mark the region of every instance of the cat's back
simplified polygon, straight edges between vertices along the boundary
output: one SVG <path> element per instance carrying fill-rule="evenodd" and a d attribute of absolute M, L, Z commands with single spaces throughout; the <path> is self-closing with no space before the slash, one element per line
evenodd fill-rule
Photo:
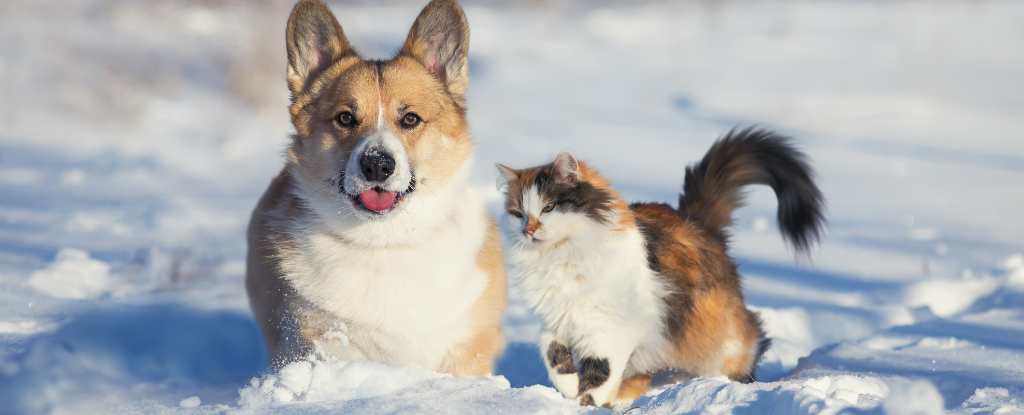
<path fill-rule="evenodd" d="M 734 264 L 728 255 L 723 235 L 715 230 L 709 229 L 699 221 L 681 216 L 677 210 L 666 204 L 658 203 L 633 203 L 629 208 L 645 241 L 649 266 L 678 289 L 689 293 L 714 287 L 739 290 L 739 283 Z"/>

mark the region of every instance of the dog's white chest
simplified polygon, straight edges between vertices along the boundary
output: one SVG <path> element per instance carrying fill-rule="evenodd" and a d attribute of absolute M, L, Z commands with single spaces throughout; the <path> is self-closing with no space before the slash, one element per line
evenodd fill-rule
<path fill-rule="evenodd" d="M 322 312 L 320 318 L 337 320 L 346 338 L 359 352 L 337 357 L 347 358 L 358 357 L 395 365 L 415 365 L 434 370 L 452 347 L 469 336 L 469 310 L 487 286 L 487 276 L 476 264 L 477 253 L 482 245 L 486 223 L 481 209 L 478 220 L 467 219 L 442 228 L 428 242 L 404 247 L 375 248 L 355 247 L 327 231 L 305 234 L 300 254 L 286 265 L 286 277 L 304 299 Z"/>

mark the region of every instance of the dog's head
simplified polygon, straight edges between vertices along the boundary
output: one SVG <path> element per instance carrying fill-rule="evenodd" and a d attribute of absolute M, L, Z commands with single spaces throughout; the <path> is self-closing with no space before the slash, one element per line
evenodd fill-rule
<path fill-rule="evenodd" d="M 468 22 L 455 0 L 435 0 L 425 7 L 414 23 L 404 45 L 394 58 L 384 61 L 364 60 L 352 49 L 332 12 L 318 0 L 302 0 L 295 6 L 287 26 L 288 83 L 292 96 L 290 112 L 296 133 L 288 150 L 290 171 L 298 184 L 296 192 L 325 224 L 350 241 L 371 246 L 391 246 L 419 242 L 458 208 L 459 185 L 467 172 L 473 145 L 466 126 L 464 93 L 467 87 Z"/>

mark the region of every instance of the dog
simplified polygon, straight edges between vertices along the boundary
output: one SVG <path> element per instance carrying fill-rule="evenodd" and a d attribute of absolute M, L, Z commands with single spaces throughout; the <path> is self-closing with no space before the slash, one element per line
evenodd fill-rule
<path fill-rule="evenodd" d="M 338 359 L 361 359 L 396 366 L 414 366 L 455 375 L 489 375 L 504 345 L 501 321 L 507 294 L 504 259 L 495 222 L 486 212 L 482 198 L 466 184 L 472 163 L 473 145 L 466 120 L 468 24 L 461 8 L 454 0 L 433 0 L 417 17 L 401 50 L 390 60 L 364 60 L 352 49 L 332 11 L 318 0 L 302 0 L 294 7 L 287 25 L 287 80 L 291 95 L 290 116 L 296 131 L 287 150 L 286 164 L 259 201 L 249 222 L 246 286 L 252 310 L 261 328 L 275 369 L 315 352 Z"/>

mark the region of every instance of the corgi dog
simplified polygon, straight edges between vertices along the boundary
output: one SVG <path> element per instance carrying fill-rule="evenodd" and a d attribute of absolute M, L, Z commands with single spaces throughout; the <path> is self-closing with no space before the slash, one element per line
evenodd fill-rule
<path fill-rule="evenodd" d="M 414 366 L 455 375 L 488 375 L 504 346 L 501 318 L 506 304 L 505 266 L 497 226 L 487 213 L 482 199 L 466 182 L 472 163 L 473 145 L 466 119 L 468 25 L 462 9 L 454 0 L 433 0 L 417 17 L 401 50 L 390 60 L 364 60 L 350 45 L 332 11 L 318 0 L 302 0 L 295 5 L 287 24 L 287 81 L 291 94 L 290 113 L 295 132 L 288 147 L 286 164 L 259 201 L 249 223 L 246 286 L 252 310 L 261 328 L 275 368 L 315 352 L 337 359 L 361 359 L 396 366 Z"/>
<path fill-rule="evenodd" d="M 732 223 L 731 212 L 742 203 L 742 187 L 752 184 L 771 185 L 778 198 L 778 223 L 783 235 L 802 253 L 818 238 L 824 222 L 823 199 L 803 154 L 788 144 L 788 139 L 764 129 L 734 130 L 714 144 L 700 163 L 687 169 L 678 208 L 656 203 L 627 204 L 598 172 L 565 150 L 550 164 L 519 170 L 499 165 L 499 185 L 506 198 L 510 263 L 516 281 L 543 324 L 539 347 L 550 378 L 560 392 L 584 405 L 620 406 L 631 402 L 655 384 L 723 374 L 738 382 L 753 382 L 756 365 L 769 345 L 757 314 L 746 309 L 736 262 L 728 255 L 727 228 Z"/>

